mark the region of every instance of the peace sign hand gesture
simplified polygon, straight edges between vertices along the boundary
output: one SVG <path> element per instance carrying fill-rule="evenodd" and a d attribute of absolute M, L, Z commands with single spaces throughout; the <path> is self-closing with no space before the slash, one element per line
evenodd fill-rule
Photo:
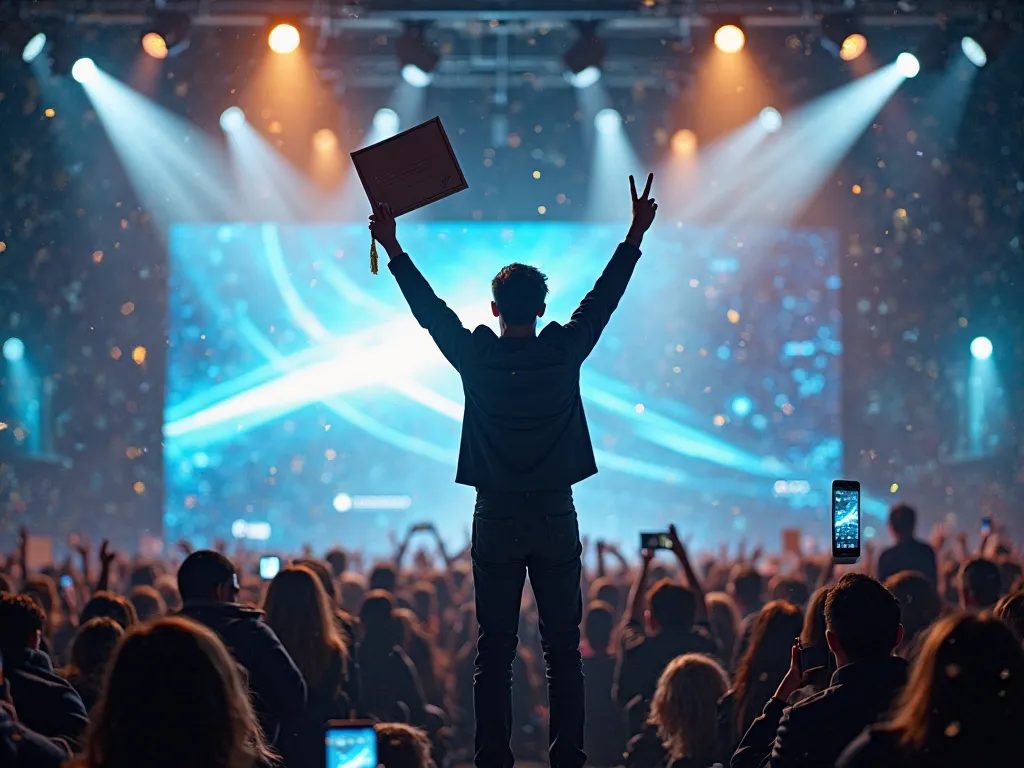
<path fill-rule="evenodd" d="M 632 201 L 632 223 L 626 241 L 638 247 L 643 236 L 653 223 L 657 212 L 658 206 L 654 198 L 650 197 L 654 175 L 650 172 L 642 195 L 638 196 L 633 175 L 629 177 Z"/>

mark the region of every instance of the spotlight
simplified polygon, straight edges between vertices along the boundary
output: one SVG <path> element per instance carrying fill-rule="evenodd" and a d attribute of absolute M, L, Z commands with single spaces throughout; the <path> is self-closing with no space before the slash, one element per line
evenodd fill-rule
<path fill-rule="evenodd" d="M 163 59 L 169 56 L 176 56 L 188 48 L 190 41 L 189 36 L 191 20 L 187 14 L 176 12 L 160 11 L 154 17 L 142 36 L 141 42 L 143 50 L 150 56 L 157 59 Z"/>
<path fill-rule="evenodd" d="M 980 68 L 987 64 L 987 53 L 980 43 L 970 36 L 964 36 L 961 41 L 961 50 L 971 63 Z"/>
<path fill-rule="evenodd" d="M 432 82 L 434 72 L 440 61 L 440 55 L 435 52 L 425 40 L 426 26 L 421 24 L 409 24 L 396 42 L 396 55 L 398 59 L 403 79 L 409 85 L 420 88 L 428 86 Z"/>
<path fill-rule="evenodd" d="M 775 107 L 767 106 L 759 113 L 759 120 L 760 124 L 765 131 L 769 133 L 774 133 L 779 131 L 782 127 L 783 119 L 780 112 Z"/>
<path fill-rule="evenodd" d="M 85 84 L 94 79 L 98 71 L 94 61 L 90 58 L 79 58 L 74 64 L 71 69 L 71 75 L 73 79 L 80 83 Z"/>
<path fill-rule="evenodd" d="M 25 63 L 31 63 L 42 53 L 47 41 L 46 35 L 18 18 L 8 18 L 0 11 L 0 48 L 6 57 L 8 50 L 12 53 L 19 53 Z"/>
<path fill-rule="evenodd" d="M 866 37 L 862 33 L 854 17 L 849 15 L 831 15 L 825 17 L 821 24 L 822 46 L 844 61 L 852 61 L 858 58 L 866 52 L 868 46 Z"/>
<path fill-rule="evenodd" d="M 598 111 L 594 119 L 596 129 L 603 134 L 611 134 L 616 132 L 622 125 L 622 119 L 620 114 L 616 110 L 609 108 L 605 108 Z"/>
<path fill-rule="evenodd" d="M 688 156 L 694 154 L 697 148 L 698 142 L 696 134 L 691 129 L 681 129 L 673 134 L 671 141 L 671 147 L 674 154 L 681 156 Z"/>
<path fill-rule="evenodd" d="M 897 71 L 906 78 L 913 78 L 917 76 L 921 67 L 918 58 L 914 55 L 905 51 L 897 57 L 896 64 Z"/>
<path fill-rule="evenodd" d="M 353 506 L 353 501 L 350 495 L 345 493 L 339 493 L 334 497 L 332 505 L 337 512 L 342 513 L 350 511 Z"/>
<path fill-rule="evenodd" d="M 44 33 L 40 32 L 32 36 L 25 45 L 22 51 L 22 58 L 24 62 L 31 63 L 36 60 L 43 51 L 47 42 L 47 38 Z"/>
<path fill-rule="evenodd" d="M 221 127 L 224 132 L 230 134 L 236 132 L 245 125 L 246 119 L 243 111 L 235 105 L 225 110 L 221 115 L 219 121 Z"/>
<path fill-rule="evenodd" d="M 745 42 L 745 34 L 738 21 L 737 22 L 722 24 L 716 31 L 714 37 L 714 42 L 717 48 L 724 53 L 733 54 L 740 52 L 744 48 Z"/>
<path fill-rule="evenodd" d="M 1010 28 L 1005 22 L 990 20 L 975 32 L 961 40 L 961 49 L 970 62 L 978 67 L 983 67 L 990 61 L 995 59 L 1007 45 L 1012 33 Z"/>
<path fill-rule="evenodd" d="M 377 111 L 373 119 L 373 126 L 375 130 L 388 136 L 393 135 L 398 132 L 400 123 L 398 114 L 393 110 L 389 108 L 383 108 Z"/>
<path fill-rule="evenodd" d="M 970 351 L 973 357 L 978 360 L 986 360 L 991 357 L 993 350 L 993 343 L 986 337 L 981 336 L 972 340 L 970 347 Z M 6 355 L 6 343 L 4 350 Z"/>
<path fill-rule="evenodd" d="M 317 131 L 313 136 L 313 143 L 314 149 L 320 152 L 328 152 L 334 150 L 337 145 L 337 138 L 334 132 L 328 128 L 324 128 Z"/>
<path fill-rule="evenodd" d="M 598 25 L 593 22 L 585 22 L 577 25 L 578 36 L 563 57 L 565 68 L 564 76 L 569 83 L 577 88 L 586 88 L 595 84 L 600 80 L 602 73 L 601 67 L 606 53 L 606 44 L 598 35 Z"/>
<path fill-rule="evenodd" d="M 273 27 L 268 38 L 268 44 L 272 51 L 279 54 L 289 54 L 295 51 L 299 47 L 300 41 L 300 34 L 298 30 L 293 24 L 283 23 Z"/>
<path fill-rule="evenodd" d="M 23 359 L 25 349 L 25 345 L 19 338 L 11 337 L 6 340 L 2 347 L 2 351 L 4 358 L 10 362 L 17 362 Z"/>

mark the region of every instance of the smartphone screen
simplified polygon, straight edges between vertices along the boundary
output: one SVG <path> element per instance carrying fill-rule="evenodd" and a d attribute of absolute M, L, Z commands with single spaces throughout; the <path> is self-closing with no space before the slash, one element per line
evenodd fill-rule
<path fill-rule="evenodd" d="M 259 569 L 261 579 L 266 580 L 272 580 L 278 573 L 281 565 L 279 556 L 265 556 L 260 558 Z"/>
<path fill-rule="evenodd" d="M 326 746 L 326 768 L 378 768 L 377 737 L 372 723 L 356 722 L 330 722 L 327 728 L 325 740 Z"/>
<path fill-rule="evenodd" d="M 640 545 L 641 549 L 653 549 L 672 550 L 672 545 L 671 536 L 664 532 L 649 532 L 640 534 Z"/>
<path fill-rule="evenodd" d="M 73 585 L 73 580 L 71 576 L 67 574 L 63 574 L 60 579 L 60 585 L 62 589 L 70 589 Z"/>
<path fill-rule="evenodd" d="M 981 519 L 981 535 L 987 535 L 991 533 L 992 522 L 990 517 L 985 517 Z"/>
<path fill-rule="evenodd" d="M 860 526 L 860 485 L 859 481 L 835 480 L 832 484 L 832 558 L 855 559 L 859 558 L 861 537 Z"/>

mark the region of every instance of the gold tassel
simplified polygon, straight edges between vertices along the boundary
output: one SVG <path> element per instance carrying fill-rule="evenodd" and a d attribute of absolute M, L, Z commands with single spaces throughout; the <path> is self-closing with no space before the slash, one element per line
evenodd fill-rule
<path fill-rule="evenodd" d="M 370 255 L 370 270 L 373 275 L 378 275 L 378 257 L 375 238 L 371 240 Z"/>

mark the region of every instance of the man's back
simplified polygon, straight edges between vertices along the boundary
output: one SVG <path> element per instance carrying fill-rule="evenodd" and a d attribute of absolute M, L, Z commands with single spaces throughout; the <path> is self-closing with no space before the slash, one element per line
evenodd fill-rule
<path fill-rule="evenodd" d="M 926 543 L 913 538 L 908 538 L 883 551 L 879 557 L 877 573 L 878 579 L 883 582 L 893 575 L 902 571 L 915 571 L 921 573 L 934 584 L 938 583 L 935 554 L 931 546 Z"/>

